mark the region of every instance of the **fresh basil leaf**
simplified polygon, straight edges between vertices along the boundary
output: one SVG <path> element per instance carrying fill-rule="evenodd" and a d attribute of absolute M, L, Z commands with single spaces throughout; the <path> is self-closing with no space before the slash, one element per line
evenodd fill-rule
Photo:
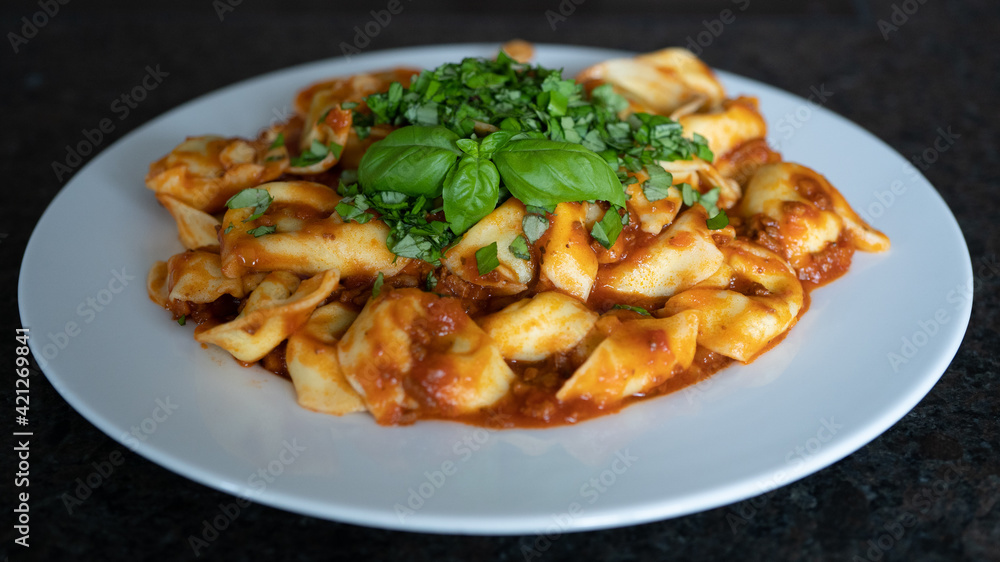
<path fill-rule="evenodd" d="M 626 110 L 628 107 L 628 102 L 622 95 L 615 93 L 612 84 L 603 84 L 591 90 L 591 98 L 616 113 Z"/>
<path fill-rule="evenodd" d="M 720 210 L 715 216 L 709 217 L 706 221 L 707 227 L 711 230 L 719 230 L 724 228 L 729 225 L 729 220 L 727 215 L 724 211 Z"/>
<path fill-rule="evenodd" d="M 514 133 L 508 131 L 503 130 L 490 133 L 480 142 L 479 153 L 481 157 L 488 158 L 492 158 L 493 154 L 509 142 Z"/>
<path fill-rule="evenodd" d="M 360 192 L 360 188 L 358 184 L 353 182 L 348 182 L 342 175 L 342 179 L 339 183 L 337 189 L 338 194 L 344 197 L 350 197 L 358 195 Z"/>
<path fill-rule="evenodd" d="M 613 246 L 623 229 L 621 218 L 617 211 L 617 207 L 611 207 L 605 213 L 601 220 L 595 223 L 590 235 L 603 246 L 609 249 Z"/>
<path fill-rule="evenodd" d="M 259 227 L 246 231 L 255 237 L 259 237 L 276 232 L 276 226 L 259 226 Z"/>
<path fill-rule="evenodd" d="M 267 190 L 258 188 L 249 188 L 241 190 L 226 201 L 226 207 L 230 209 L 234 209 L 258 206 L 260 202 L 270 200 L 271 197 Z"/>
<path fill-rule="evenodd" d="M 499 266 L 498 251 L 498 245 L 496 241 L 489 245 L 481 248 L 475 252 L 478 272 L 480 276 L 486 275 Z"/>
<path fill-rule="evenodd" d="M 652 316 L 650 312 L 644 308 L 636 306 L 617 304 L 612 307 L 612 308 L 632 311 L 640 314 L 644 316 Z"/>
<path fill-rule="evenodd" d="M 280 132 L 272 143 L 269 147 L 269 151 L 277 148 L 283 147 L 285 142 L 284 133 Z"/>
<path fill-rule="evenodd" d="M 549 221 L 543 216 L 536 214 L 526 214 L 522 221 L 522 229 L 528 241 L 533 244 L 544 235 L 549 226 Z"/>
<path fill-rule="evenodd" d="M 679 185 L 682 195 L 683 203 L 688 206 L 692 206 L 700 200 L 700 193 L 687 183 L 683 183 Z"/>
<path fill-rule="evenodd" d="M 409 204 L 406 194 L 394 191 L 381 191 L 374 194 L 373 198 L 377 199 L 379 206 L 384 208 L 393 209 L 402 209 L 408 206 Z"/>
<path fill-rule="evenodd" d="M 615 172 L 604 159 L 595 153 L 577 144 L 537 139 L 512 140 L 494 154 L 493 160 L 506 186 L 515 197 L 527 205 L 550 206 L 569 201 L 602 200 L 620 206 L 626 205 L 624 189 Z"/>
<path fill-rule="evenodd" d="M 427 275 L 426 280 L 426 286 L 428 291 L 433 291 L 436 287 L 438 283 L 438 280 L 433 271 L 429 271 Z"/>
<path fill-rule="evenodd" d="M 456 165 L 458 158 L 462 153 L 456 144 L 458 135 L 442 126 L 431 127 L 408 126 L 395 130 L 382 140 L 375 143 L 364 153 L 358 170 L 360 182 L 366 192 L 394 191 L 413 196 L 424 195 L 428 197 L 436 197 L 441 195 L 444 180 Z"/>
<path fill-rule="evenodd" d="M 672 175 L 661 167 L 655 163 L 644 167 L 645 171 L 649 175 L 649 179 L 642 186 L 643 193 L 648 201 L 653 202 L 669 197 L 669 190 L 672 185 L 673 179 Z"/>
<path fill-rule="evenodd" d="M 384 281 L 384 277 L 383 272 L 380 271 L 377 276 L 372 289 L 372 298 L 378 297 L 381 291 Z"/>
<path fill-rule="evenodd" d="M 233 229 L 234 228 L 234 224 L 232 223 L 231 222 L 223 232 L 223 234 L 229 234 Z"/>
<path fill-rule="evenodd" d="M 710 162 L 713 160 L 714 156 L 713 152 L 709 149 L 707 139 L 698 133 L 694 133 L 692 137 L 693 142 L 696 146 L 696 156 L 701 159 Z"/>
<path fill-rule="evenodd" d="M 720 187 L 714 187 L 706 193 L 700 195 L 699 200 L 702 205 L 708 212 L 711 217 L 717 214 L 718 210 L 716 206 L 720 195 Z"/>
<path fill-rule="evenodd" d="M 336 205 L 335 210 L 342 218 L 345 221 L 353 221 L 362 224 L 366 223 L 372 219 L 374 214 L 367 212 L 370 207 L 367 199 L 362 193 L 357 196 L 343 199 Z"/>
<path fill-rule="evenodd" d="M 478 142 L 471 139 L 463 138 L 456 141 L 456 144 L 465 154 L 473 156 L 479 156 L 480 150 L 480 146 Z"/>
<path fill-rule="evenodd" d="M 273 201 L 273 198 L 267 190 L 258 188 L 247 188 L 234 195 L 226 202 L 226 206 L 231 209 L 254 207 L 253 213 L 242 222 L 248 222 L 262 217 Z"/>
<path fill-rule="evenodd" d="M 465 154 L 459 161 L 457 166 L 445 180 L 442 193 L 445 217 L 454 233 L 459 235 L 488 215 L 495 209 L 499 199 L 499 174 L 494 164 L 487 159 Z"/>
<path fill-rule="evenodd" d="M 508 250 L 517 258 L 527 261 L 531 261 L 531 255 L 527 241 L 524 235 L 519 235 L 508 245 Z"/>
<path fill-rule="evenodd" d="M 543 216 L 547 213 L 554 213 L 555 211 L 556 205 L 546 206 L 542 206 L 526 205 L 526 212 L 531 214 L 535 214 Z"/>

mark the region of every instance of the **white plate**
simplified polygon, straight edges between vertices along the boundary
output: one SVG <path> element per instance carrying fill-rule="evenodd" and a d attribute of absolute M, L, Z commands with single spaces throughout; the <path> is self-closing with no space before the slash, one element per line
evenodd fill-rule
<path fill-rule="evenodd" d="M 800 98 L 737 76 L 719 73 L 729 92 L 756 95 L 786 160 L 802 162 L 824 174 L 893 241 L 889 254 L 856 254 L 850 273 L 813 294 L 812 307 L 784 342 L 751 365 L 730 368 L 696 387 L 628 407 L 624 412 L 570 427 L 492 432 L 455 423 L 422 422 L 410 427 L 377 427 L 366 414 L 334 418 L 298 408 L 289 383 L 258 368 L 244 369 L 218 350 L 204 350 L 192 338 L 192 326 L 180 327 L 148 299 L 143 282 L 151 263 L 181 251 L 173 221 L 142 183 L 148 166 L 186 136 L 209 133 L 250 136 L 273 120 L 286 118 L 295 90 L 326 77 L 403 64 L 430 67 L 467 56 L 491 56 L 495 45 L 454 45 L 380 52 L 313 63 L 251 79 L 188 103 L 139 128 L 93 159 L 56 197 L 31 236 L 20 271 L 19 302 L 24 325 L 30 329 L 33 354 L 58 392 L 91 423 L 152 461 L 198 482 L 286 510 L 363 525 L 444 533 L 509 534 L 607 528 L 678 516 L 742 500 L 813 473 L 865 445 L 907 413 L 934 385 L 957 351 L 971 313 L 971 262 L 957 223 L 933 187 L 899 155 L 858 126 Z M 538 46 L 537 62 L 564 68 L 569 77 L 588 64 L 624 53 L 590 48 Z"/>

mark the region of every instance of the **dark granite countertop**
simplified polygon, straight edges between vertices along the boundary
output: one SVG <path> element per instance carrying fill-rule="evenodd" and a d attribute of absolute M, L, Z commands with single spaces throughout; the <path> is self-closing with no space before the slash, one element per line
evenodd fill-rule
<path fill-rule="evenodd" d="M 479 12 L 471 2 L 405 0 L 405 10 L 373 39 L 367 50 L 452 42 L 500 42 L 515 36 L 536 42 L 576 44 L 647 51 L 695 39 L 728 6 L 747 6 L 700 54 L 707 63 L 803 95 L 824 82 L 837 92 L 826 107 L 865 127 L 907 158 L 927 149 L 942 127 L 960 135 L 954 147 L 923 171 L 956 215 L 967 240 L 977 274 L 972 319 L 961 348 L 940 381 L 912 412 L 876 440 L 839 462 L 811 476 L 748 501 L 676 519 L 618 529 L 563 536 L 537 558 L 524 556 L 537 537 L 439 536 L 371 529 L 312 518 L 258 505 L 251 506 L 202 556 L 216 559 L 583 560 L 1000 560 L 1000 395 L 998 391 L 1000 204 L 991 194 L 1000 176 L 1000 110 L 1000 4 L 991 1 L 901 0 L 868 1 L 690 0 L 676 2 L 588 0 L 512 1 Z M 57 179 L 51 162 L 62 157 L 65 145 L 108 114 L 110 101 L 133 86 L 148 64 L 160 64 L 173 73 L 171 82 L 135 108 L 100 144 L 106 146 L 155 116 L 211 90 L 275 69 L 341 54 L 339 44 L 387 2 L 362 3 L 293 1 L 280 10 L 261 0 L 206 0 L 118 5 L 113 1 L 21 0 L 0 7 L 0 22 L 9 42 L 1 48 L 0 168 L 7 184 L 1 192 L 0 250 L 4 291 L 0 313 L 8 339 L 19 323 L 15 288 L 21 256 L 33 225 L 68 178 Z M 126 450 L 79 416 L 40 375 L 33 377 L 32 530 L 30 550 L 13 545 L 10 426 L 4 413 L 3 551 L 13 560 L 193 559 L 187 540 L 193 525 L 230 496 L 185 479 Z M 122 464 L 79 510 L 69 513 L 60 497 L 97 462 L 120 450 Z M 25 42 L 10 37 L 24 26 L 24 17 L 46 21 Z M 553 29 L 545 10 L 559 10 L 560 3 L 576 8 Z M 14 407 L 9 374 L 2 394 L 5 413 Z M 13 343 L 0 346 L 2 364 L 13 364 Z M 46 5 L 55 15 L 36 16 Z"/>

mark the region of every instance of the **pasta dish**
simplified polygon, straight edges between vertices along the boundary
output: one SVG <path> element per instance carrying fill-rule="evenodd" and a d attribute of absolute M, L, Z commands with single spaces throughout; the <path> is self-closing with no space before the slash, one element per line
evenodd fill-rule
<path fill-rule="evenodd" d="M 196 341 L 222 348 L 246 366 L 257 364 L 292 381 L 300 406 L 334 416 L 368 411 L 380 425 L 410 424 L 419 419 L 443 419 L 502 427 L 540 427 L 572 423 L 619 410 L 635 400 L 664 394 L 702 380 L 733 362 L 748 363 L 781 341 L 808 307 L 809 291 L 847 273 L 854 251 L 888 251 L 889 238 L 864 222 L 825 176 L 801 164 L 788 162 L 766 142 L 767 127 L 754 97 L 729 97 L 710 69 L 687 50 L 676 48 L 599 63 L 566 80 L 559 71 L 530 64 L 532 45 L 513 40 L 492 59 L 469 58 L 432 69 L 397 68 L 333 78 L 299 90 L 294 99 L 294 117 L 263 130 L 256 138 L 191 136 L 151 165 L 145 183 L 174 219 L 184 251 L 152 265 L 147 281 L 148 295 L 181 325 L 193 324 Z"/>

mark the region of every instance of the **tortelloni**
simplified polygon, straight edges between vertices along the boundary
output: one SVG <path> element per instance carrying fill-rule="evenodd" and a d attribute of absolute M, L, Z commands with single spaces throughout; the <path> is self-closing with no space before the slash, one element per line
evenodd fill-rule
<path fill-rule="evenodd" d="M 191 208 L 209 213 L 220 211 L 228 199 L 241 190 L 277 178 L 287 170 L 289 162 L 287 148 L 283 145 L 275 147 L 275 138 L 286 129 L 282 128 L 265 132 L 255 141 L 214 136 L 191 137 L 176 147 L 166 156 L 152 164 L 146 179 L 146 185 L 160 196 L 166 196 L 176 200 Z"/>
<path fill-rule="evenodd" d="M 344 278 L 358 275 L 373 276 L 380 271 L 385 275 L 394 275 L 404 268 L 409 260 L 395 256 L 386 247 L 388 228 L 381 221 L 371 221 L 364 224 L 343 221 L 334 211 L 341 198 L 333 189 L 321 184 L 302 181 L 265 183 L 259 186 L 273 198 L 273 202 L 260 217 L 253 219 L 253 207 L 227 210 L 222 222 L 226 227 L 220 232 L 222 269 L 226 276 L 235 277 L 251 272 L 283 270 L 302 275 L 311 275 L 335 267 Z M 255 229 L 263 227 L 275 229 L 266 236 L 256 234 Z"/>
<path fill-rule="evenodd" d="M 795 323 L 804 301 L 804 291 L 793 269 L 776 254 L 745 240 L 732 241 L 721 248 L 726 260 L 713 275 L 693 287 L 670 298 L 661 312 L 667 315 L 674 315 L 688 310 L 696 312 L 699 316 L 697 343 L 714 352 L 744 362 L 750 361 L 773 340 L 783 334 Z"/>
<path fill-rule="evenodd" d="M 442 297 L 415 289 L 399 289 L 384 293 L 369 303 L 338 344 L 338 358 L 345 377 L 362 398 L 379 423 L 393 424 L 410 421 L 419 415 L 450 417 L 479 410 L 493 404 L 505 395 L 515 375 L 490 337 L 466 314 L 458 300 Z"/>
<path fill-rule="evenodd" d="M 684 49 L 669 49 L 633 58 L 607 61 L 582 71 L 572 98 L 556 88 L 536 97 L 566 115 L 557 121 L 570 139 L 581 97 L 622 95 L 608 112 L 621 135 L 640 123 L 651 123 L 648 134 L 699 135 L 683 155 L 645 141 L 617 171 L 625 192 L 524 203 L 514 182 L 494 185 L 498 200 L 476 211 L 477 223 L 455 226 L 445 189 L 422 191 L 426 177 L 404 186 L 413 175 L 392 176 L 400 192 L 373 188 L 357 170 L 367 150 L 406 119 L 430 119 L 431 102 L 379 121 L 371 116 L 415 96 L 401 91 L 413 81 L 429 87 L 448 76 L 404 68 L 334 78 L 302 89 L 292 103 L 296 115 L 249 140 L 205 135 L 187 139 L 151 166 L 145 182 L 176 222 L 179 253 L 153 264 L 147 278 L 148 295 L 180 324 L 195 323 L 194 340 L 225 350 L 244 365 L 256 364 L 290 379 L 300 406 L 318 414 L 348 415 L 367 411 L 379 425 L 409 424 L 421 419 L 448 419 L 477 424 L 530 427 L 572 423 L 619 410 L 636 399 L 663 394 L 703 379 L 730 363 L 753 361 L 787 334 L 807 308 L 808 291 L 847 272 L 854 250 L 877 252 L 889 249 L 889 238 L 866 224 L 824 176 L 802 165 L 785 162 L 766 143 L 767 126 L 754 98 L 728 96 L 709 68 Z M 489 164 L 486 137 L 510 123 L 487 123 L 478 116 L 460 122 L 466 134 L 452 149 L 416 144 L 400 148 L 399 159 L 448 151 L 464 163 Z M 489 175 L 464 176 L 442 164 L 440 174 L 468 193 Z M 577 135 L 599 163 L 616 161 L 592 136 Z M 532 56 L 531 45 L 511 43 L 506 48 L 519 60 Z M 574 192 L 564 168 L 552 166 L 563 190 Z M 508 78 L 497 74 L 477 79 L 488 85 Z M 613 167 L 608 171 L 614 191 L 618 189 Z M 420 202 L 402 191 L 420 191 Z"/>
<path fill-rule="evenodd" d="M 754 175 L 738 208 L 738 213 L 748 221 L 750 235 L 757 242 L 783 255 L 800 274 L 802 278 L 818 282 L 825 278 L 824 271 L 829 269 L 846 270 L 853 248 L 870 252 L 886 251 L 890 244 L 888 237 L 871 227 L 855 213 L 837 189 L 833 187 L 825 177 L 804 166 L 786 162 L 763 166 Z"/>

